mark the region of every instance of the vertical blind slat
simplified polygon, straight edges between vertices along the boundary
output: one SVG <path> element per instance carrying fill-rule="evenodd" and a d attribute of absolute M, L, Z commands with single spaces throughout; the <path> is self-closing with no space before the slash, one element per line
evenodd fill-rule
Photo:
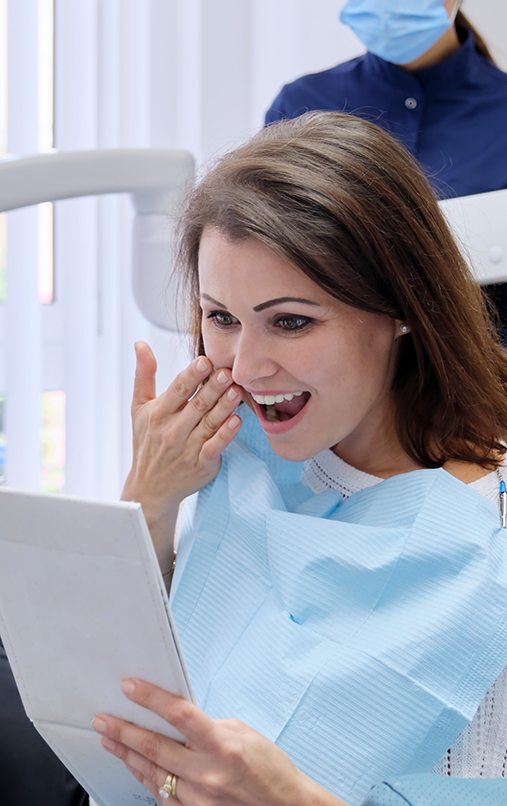
<path fill-rule="evenodd" d="M 98 494 L 97 467 L 99 452 L 97 426 L 97 309 L 97 200 L 89 197 L 56 204 L 55 229 L 55 264 L 61 294 L 63 333 L 64 374 L 66 397 L 66 492 L 94 497 Z M 62 151 L 97 147 L 97 24 L 98 20 L 96 0 L 76 4 L 55 0 L 55 146 Z"/>
<path fill-rule="evenodd" d="M 37 207 L 8 213 L 7 277 L 5 315 L 6 340 L 5 344 L 6 406 L 7 477 L 12 486 L 36 489 L 40 486 L 41 366 L 40 306 L 38 299 L 38 224 Z M 8 8 L 8 81 L 7 148 L 10 153 L 19 154 L 36 153 L 38 145 L 37 71 L 38 67 L 38 7 L 37 0 L 10 0 Z"/>
<path fill-rule="evenodd" d="M 7 335 L 6 350 L 6 393 L 5 416 L 7 454 L 6 475 L 11 486 L 37 490 L 40 485 L 41 458 L 40 447 L 41 413 L 41 369 L 40 306 L 38 297 L 37 250 L 37 208 L 27 208 L 9 213 L 8 225 L 7 276 L 7 295 L 5 323 Z"/>

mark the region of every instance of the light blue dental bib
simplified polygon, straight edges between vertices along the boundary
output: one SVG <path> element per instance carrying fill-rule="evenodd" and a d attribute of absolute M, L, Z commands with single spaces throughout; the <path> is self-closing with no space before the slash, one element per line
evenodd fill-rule
<path fill-rule="evenodd" d="M 471 719 L 484 694 L 507 663 L 507 533 L 500 528 L 498 511 L 492 503 L 443 470 L 422 470 L 388 479 L 345 500 L 334 490 L 315 495 L 299 482 L 302 466 L 280 460 L 272 451 L 255 418 L 242 407 L 243 431 L 225 453 L 219 477 L 199 494 L 195 514 L 182 524 L 173 593 L 172 607 L 198 704 L 213 718 L 237 717 L 278 744 L 305 773 L 352 806 L 359 805 L 373 784 L 392 775 L 429 771 Z"/>

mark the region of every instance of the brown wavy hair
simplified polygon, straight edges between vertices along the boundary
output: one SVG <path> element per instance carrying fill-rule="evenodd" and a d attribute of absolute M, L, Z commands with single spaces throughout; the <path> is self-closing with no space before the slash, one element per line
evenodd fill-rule
<path fill-rule="evenodd" d="M 222 157 L 191 193 L 181 221 L 179 259 L 192 298 L 196 352 L 204 353 L 200 327 L 198 256 L 201 237 L 206 226 L 216 228 L 234 243 L 253 237 L 292 263 L 332 296 L 356 308 L 403 320 L 411 327 L 411 334 L 403 336 L 393 386 L 397 433 L 407 455 L 424 467 L 438 467 L 451 458 L 488 466 L 500 464 L 506 451 L 502 442 L 507 436 L 507 359 L 481 291 L 458 248 L 426 180 L 408 151 L 377 125 L 343 113 L 311 112 L 293 120 L 283 120 L 259 132 L 251 141 Z"/>

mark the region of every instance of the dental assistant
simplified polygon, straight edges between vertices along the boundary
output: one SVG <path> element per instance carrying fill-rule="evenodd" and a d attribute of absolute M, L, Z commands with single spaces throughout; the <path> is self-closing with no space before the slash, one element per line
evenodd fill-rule
<path fill-rule="evenodd" d="M 437 195 L 443 198 L 493 191 L 507 187 L 507 150 L 505 146 L 505 133 L 507 129 L 507 75 L 495 66 L 483 41 L 460 11 L 455 0 L 350 0 L 341 11 L 341 20 L 350 27 L 369 49 L 366 54 L 322 72 L 304 76 L 284 86 L 266 114 L 266 124 L 285 118 L 293 118 L 309 110 L 333 110 L 345 112 L 369 119 L 396 137 L 420 161 Z"/>
<path fill-rule="evenodd" d="M 139 345 L 133 405 L 134 457 L 123 498 L 141 501 L 164 576 L 172 575 L 174 526 L 180 501 L 198 492 L 182 509 L 171 604 L 198 705 L 192 705 L 143 681 L 124 681 L 124 694 L 164 717 L 187 737 L 186 747 L 103 713 L 93 722 L 107 750 L 119 757 L 156 797 L 174 797 L 185 806 L 359 806 L 375 783 L 405 773 L 430 772 L 479 714 L 481 727 L 470 751 L 481 777 L 503 766 L 505 750 L 501 709 L 493 718 L 487 694 L 507 665 L 507 546 L 499 510 L 499 483 L 504 481 L 507 428 L 507 355 L 499 344 L 481 294 L 455 244 L 426 181 L 406 152 L 378 127 L 349 115 L 318 113 L 265 128 L 251 142 L 223 157 L 191 193 L 182 222 L 180 260 L 192 302 L 196 358 L 158 398 L 155 393 L 155 360 L 147 345 Z"/>

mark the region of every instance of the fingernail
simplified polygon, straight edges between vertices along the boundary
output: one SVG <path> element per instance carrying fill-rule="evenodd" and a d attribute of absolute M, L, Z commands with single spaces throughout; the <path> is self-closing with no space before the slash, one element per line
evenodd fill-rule
<path fill-rule="evenodd" d="M 104 720 L 100 718 L 96 717 L 92 720 L 91 726 L 92 724 L 92 727 L 96 732 L 100 734 L 104 734 L 106 730 L 106 724 Z"/>
<path fill-rule="evenodd" d="M 206 360 L 204 358 L 200 357 L 197 362 L 196 367 L 199 372 L 203 372 L 208 369 L 208 364 Z"/>
<path fill-rule="evenodd" d="M 224 384 L 228 382 L 228 377 L 226 373 L 222 370 L 220 370 L 217 375 L 217 380 L 220 384 Z"/>
<path fill-rule="evenodd" d="M 116 748 L 116 742 L 113 741 L 108 738 L 103 738 L 101 741 L 103 747 L 107 750 L 111 752 L 114 752 Z"/>
<path fill-rule="evenodd" d="M 123 693 L 127 695 L 128 696 L 133 694 L 135 688 L 135 684 L 130 680 L 126 680 L 122 682 L 121 686 Z"/>
<path fill-rule="evenodd" d="M 229 428 L 233 429 L 237 428 L 240 423 L 241 423 L 240 417 L 236 415 L 232 416 L 228 422 L 228 424 Z"/>
<path fill-rule="evenodd" d="M 235 389 L 231 387 L 228 391 L 227 394 L 227 398 L 232 401 L 238 397 L 238 393 Z"/>

